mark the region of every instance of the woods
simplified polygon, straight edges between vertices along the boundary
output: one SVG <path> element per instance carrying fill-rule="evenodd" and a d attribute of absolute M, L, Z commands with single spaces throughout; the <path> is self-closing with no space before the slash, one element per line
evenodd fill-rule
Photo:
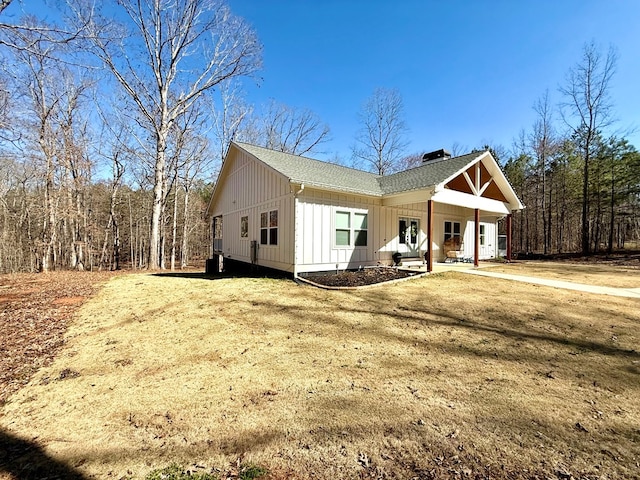
<path fill-rule="evenodd" d="M 99 7 L 80 0 L 67 3 L 63 27 L 46 25 L 31 17 L 22 18 L 18 24 L 2 24 L 5 66 L 1 80 L 6 84 L 4 115 L 2 145 L 1 230 L 0 271 L 45 271 L 57 269 L 116 269 L 127 263 L 132 268 L 156 269 L 188 264 L 189 254 L 202 259 L 208 250 L 207 227 L 202 215 L 215 167 L 206 135 L 212 112 L 204 99 L 213 88 L 236 77 L 249 75 L 260 66 L 260 47 L 252 30 L 238 17 L 233 16 L 225 3 L 211 0 L 169 2 L 157 1 L 105 2 Z M 114 20 L 114 10 L 120 14 L 121 21 Z"/>
<path fill-rule="evenodd" d="M 167 2 L 158 0 L 92 3 L 81 0 L 69 0 L 53 24 L 32 16 L 6 18 L 9 1 L 0 4 L 0 271 L 96 270 L 181 268 L 208 257 L 211 242 L 210 227 L 204 213 L 218 169 L 232 138 L 303 156 L 318 151 L 330 139 L 330 128 L 312 110 L 284 105 L 277 98 L 258 108 L 246 101 L 241 81 L 252 78 L 262 67 L 262 48 L 255 32 L 221 0 Z M 526 209 L 513 217 L 514 252 L 539 254 L 610 252 L 622 248 L 637 248 L 640 235 L 640 155 L 619 130 L 612 129 L 616 111 L 609 98 L 617 59 L 614 49 L 604 53 L 590 42 L 558 91 L 559 105 L 549 90 L 533 103 L 537 121 L 520 135 L 510 150 L 499 145 L 491 146 Z M 422 151 L 408 156 L 403 100 L 398 89 L 377 88 L 356 114 L 362 128 L 355 133 L 351 159 L 335 156 L 333 161 L 372 169 L 380 175 L 420 164 Z M 466 153 L 453 145 L 453 155 Z"/>
<path fill-rule="evenodd" d="M 542 254 L 576 252 L 586 255 L 596 252 L 608 252 L 626 247 L 637 248 L 640 237 L 640 154 L 627 140 L 615 133 L 606 133 L 613 122 L 614 112 L 610 97 L 611 81 L 616 65 L 616 52 L 610 48 L 605 57 L 592 42 L 584 46 L 582 58 L 569 71 L 565 85 L 558 90 L 563 100 L 556 109 L 549 102 L 548 92 L 534 104 L 537 119 L 529 132 L 522 132 L 513 153 L 504 166 L 507 175 L 527 208 L 515 217 L 514 238 L 516 251 L 527 253 L 533 252 Z"/>

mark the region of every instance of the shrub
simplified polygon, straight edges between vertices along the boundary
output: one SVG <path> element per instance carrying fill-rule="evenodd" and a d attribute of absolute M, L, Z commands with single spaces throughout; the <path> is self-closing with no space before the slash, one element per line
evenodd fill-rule
<path fill-rule="evenodd" d="M 250 464 L 244 466 L 240 469 L 239 476 L 240 480 L 251 480 L 256 479 L 268 473 L 267 469 L 254 465 Z"/>
<path fill-rule="evenodd" d="M 183 467 L 176 464 L 172 464 L 169 466 L 164 468 L 151 471 L 145 478 L 145 480 L 218 480 L 218 476 L 203 472 L 194 473 L 186 472 Z"/>

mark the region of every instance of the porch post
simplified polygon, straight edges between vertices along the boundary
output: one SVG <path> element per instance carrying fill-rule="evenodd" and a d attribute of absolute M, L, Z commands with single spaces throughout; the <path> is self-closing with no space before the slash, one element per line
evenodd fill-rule
<path fill-rule="evenodd" d="M 433 272 L 433 201 L 428 199 L 427 206 L 427 257 L 426 261 L 427 265 L 427 272 Z"/>
<path fill-rule="evenodd" d="M 512 256 L 512 215 L 511 213 L 506 216 L 506 243 L 507 241 L 506 250 L 506 261 L 510 263 Z"/>
<path fill-rule="evenodd" d="M 474 220 L 475 228 L 475 232 L 474 239 L 475 237 L 474 246 L 474 267 L 479 267 L 480 239 L 480 210 L 476 208 L 475 211 L 475 216 Z"/>

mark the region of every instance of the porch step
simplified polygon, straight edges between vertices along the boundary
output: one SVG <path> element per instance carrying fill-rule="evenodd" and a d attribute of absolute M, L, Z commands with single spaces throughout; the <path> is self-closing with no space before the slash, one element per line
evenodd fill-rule
<path fill-rule="evenodd" d="M 426 264 L 425 263 L 425 262 L 422 258 L 418 257 L 411 257 L 407 258 L 402 258 L 401 261 L 401 266 L 407 268 L 416 267 L 420 267 Z"/>

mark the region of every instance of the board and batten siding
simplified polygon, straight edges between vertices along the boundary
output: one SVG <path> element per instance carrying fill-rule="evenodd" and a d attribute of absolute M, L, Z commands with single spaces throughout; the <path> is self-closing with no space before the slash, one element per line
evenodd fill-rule
<path fill-rule="evenodd" d="M 444 240 L 444 223 L 448 221 L 460 223 L 461 233 L 463 244 L 463 255 L 469 258 L 473 258 L 474 254 L 475 238 L 475 230 L 474 211 L 468 208 L 460 207 L 447 204 L 436 203 L 434 209 L 434 221 L 433 225 L 434 241 L 434 259 L 438 261 L 444 261 L 446 257 L 442 247 Z M 485 232 L 485 245 L 480 247 L 480 259 L 486 259 L 495 258 L 497 251 L 497 226 L 496 228 L 497 217 L 491 216 L 487 217 L 483 216 L 480 220 L 480 224 L 484 226 Z"/>
<path fill-rule="evenodd" d="M 320 191 L 306 188 L 296 201 L 297 235 L 297 273 L 351 269 L 380 264 L 391 265 L 391 256 L 398 248 L 398 221 L 400 217 L 420 218 L 421 226 L 426 223 L 426 213 L 425 204 L 415 204 L 398 207 L 383 207 L 379 198 Z M 335 245 L 335 221 L 336 211 L 367 212 L 367 247 L 344 247 Z M 421 231 L 421 241 L 426 243 L 426 235 Z"/>
<path fill-rule="evenodd" d="M 480 217 L 480 225 L 484 226 L 485 236 L 485 244 L 479 246 L 479 259 L 484 260 L 494 258 L 496 257 L 497 249 L 497 218 L 493 217 Z M 464 235 L 464 255 L 467 257 L 473 257 L 474 253 L 475 231 L 475 223 L 474 218 L 471 218 L 466 221 L 466 227 Z"/>
<path fill-rule="evenodd" d="M 217 193 L 216 203 L 212 211 L 214 216 L 222 214 L 223 218 L 222 249 L 225 258 L 251 263 L 251 240 L 258 241 L 257 265 L 289 272 L 293 271 L 293 254 L 294 250 L 293 205 L 294 194 L 288 179 L 273 170 L 244 151 L 234 150 L 234 154 L 227 161 L 226 170 L 221 180 L 222 190 Z M 278 245 L 260 245 L 260 214 L 273 210 L 278 210 Z M 241 217 L 248 217 L 248 237 L 241 237 Z"/>

